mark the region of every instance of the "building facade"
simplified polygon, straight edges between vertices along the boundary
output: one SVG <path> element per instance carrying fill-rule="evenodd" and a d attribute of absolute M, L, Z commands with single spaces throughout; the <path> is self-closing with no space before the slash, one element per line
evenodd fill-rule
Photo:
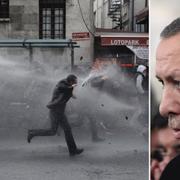
<path fill-rule="evenodd" d="M 92 60 L 93 43 L 92 45 L 93 39 L 91 35 L 88 31 L 86 25 L 91 29 L 92 27 L 92 18 L 91 20 L 92 5 L 91 1 L 87 0 L 84 1 L 66 0 L 5 0 L 0 0 L 0 39 L 71 39 L 77 42 L 80 48 L 75 49 L 75 64 L 81 63 L 80 58 L 87 62 Z M 40 48 L 33 48 L 33 60 L 39 59 L 37 60 L 43 59 L 43 61 L 51 64 L 55 63 L 58 67 L 62 63 L 68 66 L 70 63 L 71 56 L 68 48 L 48 48 L 44 49 Z M 29 53 L 27 49 L 11 48 L 5 48 L 2 53 L 8 56 L 20 56 L 21 54 L 22 59 L 27 57 Z M 77 35 L 79 37 L 77 40 Z"/>
<path fill-rule="evenodd" d="M 0 123 L 3 128 L 22 128 L 40 127 L 44 126 L 49 127 L 48 111 L 46 105 L 50 99 L 53 88 L 57 82 L 71 72 L 71 51 L 69 47 L 54 48 L 50 47 L 38 47 L 32 48 L 27 45 L 27 41 L 46 40 L 61 40 L 70 39 L 76 42 L 80 47 L 74 49 L 74 64 L 77 65 L 92 61 L 93 51 L 93 39 L 91 34 L 86 28 L 92 29 L 93 22 L 91 17 L 92 13 L 92 2 L 88 0 L 79 1 L 75 0 L 0 0 L 0 42 L 3 41 L 0 47 L 0 65 L 1 63 L 0 79 L 2 86 L 0 87 L 1 107 L 0 106 L 1 118 Z M 21 47 L 13 47 L 13 45 L 22 40 Z M 4 47 L 9 40 L 12 40 L 10 46 L 12 47 Z"/>
<path fill-rule="evenodd" d="M 127 32 L 148 32 L 148 0 L 94 0 L 93 6 L 94 18 L 94 23 L 96 28 L 111 29 L 116 29 Z M 139 24 L 141 24 L 141 27 L 139 27 Z"/>
<path fill-rule="evenodd" d="M 148 65 L 148 0 L 94 0 L 93 13 L 94 11 L 94 22 L 96 27 L 94 48 L 95 59 L 109 61 L 114 60 L 124 69 L 132 70 L 135 66 L 139 64 L 143 64 Z"/>

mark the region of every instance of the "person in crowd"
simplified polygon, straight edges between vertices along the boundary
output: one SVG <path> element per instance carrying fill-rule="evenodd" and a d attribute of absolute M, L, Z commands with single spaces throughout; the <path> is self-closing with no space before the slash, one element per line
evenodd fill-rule
<path fill-rule="evenodd" d="M 137 67 L 137 71 L 135 77 L 135 82 L 137 93 L 138 102 L 139 106 L 138 114 L 138 120 L 140 123 L 140 124 L 144 125 L 142 132 L 142 134 L 147 134 L 148 122 L 148 88 L 149 90 L 148 85 L 148 69 L 144 64 L 143 66 L 142 64 Z"/>
<path fill-rule="evenodd" d="M 159 180 L 162 173 L 169 162 L 180 153 L 180 142 L 174 137 L 172 129 L 168 127 L 168 119 L 166 118 L 164 118 L 158 113 L 154 118 L 152 121 L 151 126 L 151 179 L 154 180 Z"/>

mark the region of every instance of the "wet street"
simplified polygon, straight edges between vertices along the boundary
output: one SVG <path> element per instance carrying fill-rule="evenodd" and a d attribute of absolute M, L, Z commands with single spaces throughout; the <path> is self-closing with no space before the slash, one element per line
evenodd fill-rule
<path fill-rule="evenodd" d="M 81 86 L 75 90 L 75 94 L 78 98 L 69 102 L 66 109 L 68 117 L 70 123 L 74 123 L 73 132 L 77 146 L 84 148 L 84 152 L 80 155 L 75 157 L 69 157 L 66 146 L 63 133 L 61 132 L 60 136 L 48 137 L 35 137 L 29 145 L 26 139 L 27 133 L 27 129 L 42 128 L 48 128 L 50 124 L 46 105 L 50 98 L 51 87 L 55 86 L 55 82 L 47 81 L 47 79 L 39 79 L 32 75 L 32 78 L 28 73 L 27 77 L 21 73 L 22 77 L 18 83 L 10 77 L 8 82 L 3 85 L 0 89 L 1 91 L 2 103 L 0 108 L 1 114 L 0 139 L 0 180 L 144 180 L 148 179 L 148 148 L 147 133 L 148 123 L 147 118 L 140 118 L 140 114 L 142 110 L 139 105 L 139 101 L 135 95 L 131 83 L 126 87 L 126 81 L 117 80 L 112 78 L 113 84 L 106 84 L 104 91 L 93 89 L 88 85 L 82 88 Z M 99 142 L 91 142 L 92 131 L 91 124 L 92 120 L 97 121 L 98 127 L 94 127 L 105 141 Z M 116 88 L 111 91 L 112 87 Z"/>
<path fill-rule="evenodd" d="M 1 138 L 0 141 L 0 179 L 5 180 L 111 180 L 148 180 L 148 144 L 144 137 L 136 132 L 132 129 L 121 129 L 117 132 L 110 135 L 106 135 L 106 140 L 102 142 L 92 142 L 89 135 L 84 134 L 84 135 L 78 133 L 77 129 L 73 130 L 77 144 L 85 150 L 83 154 L 75 157 L 69 157 L 67 151 L 65 142 L 62 132 L 61 136 L 49 137 L 38 137 L 32 140 L 32 141 L 29 145 L 26 141 L 26 131 L 15 131 L 11 129 L 7 130 L 5 129 L 0 131 Z"/>

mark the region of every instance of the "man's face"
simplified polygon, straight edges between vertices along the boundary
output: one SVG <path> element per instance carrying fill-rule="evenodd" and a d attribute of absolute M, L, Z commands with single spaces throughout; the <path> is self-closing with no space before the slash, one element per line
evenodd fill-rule
<path fill-rule="evenodd" d="M 169 122 L 169 126 L 173 129 L 174 136 L 178 139 L 180 139 L 180 33 L 178 34 L 173 36 L 169 38 L 163 39 L 160 43 L 157 49 L 156 60 L 156 75 L 159 80 L 163 85 L 163 89 L 162 98 L 160 106 L 160 112 L 162 116 L 167 117 L 168 117 Z"/>
<path fill-rule="evenodd" d="M 175 139 L 174 135 L 173 134 L 173 130 L 167 127 L 168 128 L 161 129 L 159 130 L 158 135 L 158 141 L 161 148 L 161 153 L 163 157 L 163 159 L 160 164 L 160 167 L 162 171 L 163 171 L 166 166 L 170 161 L 171 160 L 176 156 L 179 154 L 180 147 L 180 143 L 179 140 Z"/>
<path fill-rule="evenodd" d="M 76 86 L 78 82 L 77 79 L 78 78 L 75 79 L 69 83 L 72 84 L 70 85 Z"/>

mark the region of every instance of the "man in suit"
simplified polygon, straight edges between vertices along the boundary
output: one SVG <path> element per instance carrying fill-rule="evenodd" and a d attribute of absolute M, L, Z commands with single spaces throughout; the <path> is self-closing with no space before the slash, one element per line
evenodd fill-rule
<path fill-rule="evenodd" d="M 180 18 L 177 18 L 167 26 L 164 29 L 161 33 L 161 40 L 158 46 L 156 54 L 156 76 L 158 80 L 162 83 L 163 87 L 162 100 L 161 99 L 160 109 L 159 109 L 162 116 L 167 117 L 168 117 L 169 125 L 170 127 L 173 131 L 174 137 L 178 140 L 180 140 Z M 173 161 L 169 163 L 163 172 L 161 178 L 160 176 L 160 180 L 173 179 L 173 180 L 180 179 L 180 173 L 179 168 L 180 160 L 180 156 L 177 156 Z"/>

